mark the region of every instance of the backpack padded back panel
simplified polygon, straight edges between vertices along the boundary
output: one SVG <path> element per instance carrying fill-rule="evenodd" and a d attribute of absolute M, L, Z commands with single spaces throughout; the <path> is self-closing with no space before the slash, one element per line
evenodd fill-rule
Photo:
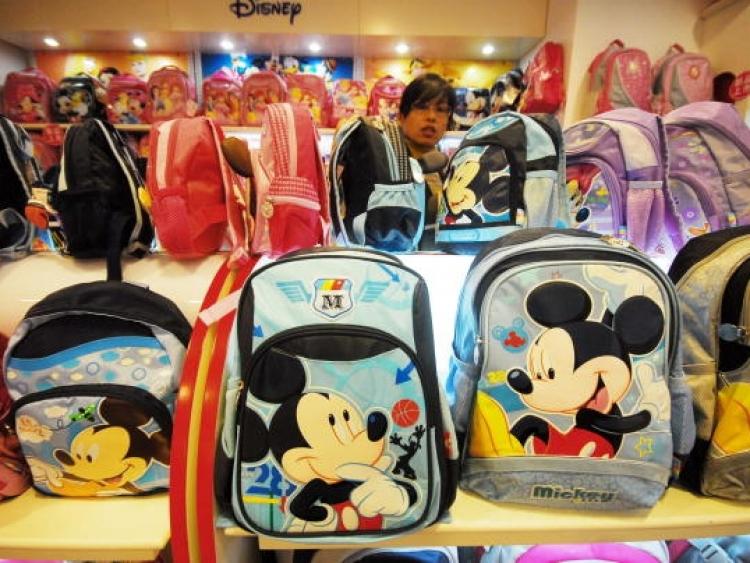
<path fill-rule="evenodd" d="M 166 488 L 169 482 L 169 449 L 172 427 L 172 412 L 190 329 L 189 323 L 172 302 L 144 288 L 121 282 L 95 282 L 68 287 L 49 295 L 30 310 L 13 335 L 6 358 L 5 374 L 7 386 L 13 400 L 15 425 L 26 460 L 32 468 L 35 488 L 45 494 L 64 496 L 104 496 L 140 494 Z"/>

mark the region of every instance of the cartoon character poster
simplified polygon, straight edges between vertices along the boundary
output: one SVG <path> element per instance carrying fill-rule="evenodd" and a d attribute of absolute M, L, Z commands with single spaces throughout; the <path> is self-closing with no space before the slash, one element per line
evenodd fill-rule
<path fill-rule="evenodd" d="M 232 69 L 242 80 L 254 72 L 263 71 L 273 71 L 282 75 L 300 73 L 315 74 L 322 77 L 328 82 L 339 79 L 353 79 L 353 57 L 319 57 L 292 55 L 256 55 L 245 53 L 201 53 L 201 59 L 202 73 L 204 78 L 223 67 Z"/>
<path fill-rule="evenodd" d="M 488 357 L 487 375 L 479 383 L 468 454 L 474 457 L 533 456 L 567 456 L 656 462 L 669 466 L 671 457 L 670 408 L 669 392 L 663 374 L 668 373 L 665 343 L 670 321 L 664 314 L 666 300 L 654 281 L 629 266 L 592 265 L 553 265 L 525 271 L 506 281 L 494 300 L 490 318 L 491 334 L 485 353 Z"/>
<path fill-rule="evenodd" d="M 375 81 L 387 75 L 391 75 L 407 84 L 422 74 L 432 72 L 442 75 L 453 87 L 491 88 L 497 78 L 513 68 L 517 64 L 512 61 L 481 61 L 459 60 L 438 60 L 415 58 L 405 59 L 365 59 L 364 63 L 365 71 L 365 79 L 370 90 Z"/>
<path fill-rule="evenodd" d="M 36 59 L 37 67 L 48 75 L 53 81 L 58 82 L 64 77 L 83 72 L 99 78 L 106 87 L 107 77 L 112 75 L 114 69 L 120 74 L 132 74 L 147 82 L 150 73 L 162 67 L 171 65 L 176 66 L 187 72 L 189 67 L 187 53 L 167 53 L 115 52 L 102 51 L 90 52 L 69 52 L 39 51 L 34 54 Z"/>

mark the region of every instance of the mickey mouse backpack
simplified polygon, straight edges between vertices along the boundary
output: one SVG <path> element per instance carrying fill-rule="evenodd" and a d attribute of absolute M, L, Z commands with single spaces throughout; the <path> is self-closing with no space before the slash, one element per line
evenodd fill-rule
<path fill-rule="evenodd" d="M 676 286 L 684 321 L 682 337 L 684 367 L 686 380 L 693 392 L 697 435 L 696 442 L 680 476 L 683 483 L 704 494 L 739 500 L 750 500 L 750 377 L 747 367 L 750 357 L 750 342 L 747 328 L 750 324 L 750 300 L 748 290 L 750 279 L 750 225 L 714 232 L 691 239 L 676 256 L 669 273 Z"/>
<path fill-rule="evenodd" d="M 682 459 L 693 447 L 694 427 L 688 389 L 684 382 L 679 354 L 680 313 L 673 285 L 661 269 L 625 241 L 575 230 L 529 229 L 508 236 L 488 246 L 471 264 L 458 306 L 448 384 L 456 429 L 463 452 L 460 486 L 491 500 L 573 509 L 614 510 L 650 507 L 662 496 L 673 470 L 673 458 Z"/>
<path fill-rule="evenodd" d="M 54 292 L 31 307 L 12 335 L 4 360 L 5 383 L 13 402 L 12 420 L 25 458 L 32 470 L 33 486 L 41 493 L 58 496 L 89 497 L 142 494 L 167 489 L 169 482 L 169 464 L 173 409 L 191 327 L 176 305 L 166 298 L 141 286 L 119 281 L 99 281 L 74 285 Z"/>
<path fill-rule="evenodd" d="M 564 152 L 559 124 L 553 116 L 542 114 L 531 116 L 509 111 L 487 117 L 472 126 L 451 158 L 437 214 L 436 231 L 436 242 L 445 248 L 460 253 L 476 253 L 488 242 L 527 227 L 555 227 L 568 226 L 567 200 L 564 187 Z"/>
<path fill-rule="evenodd" d="M 372 250 L 323 248 L 289 254 L 251 274 L 241 293 L 225 366 L 225 412 L 216 472 L 220 504 L 232 513 L 239 525 L 258 534 L 310 542 L 348 542 L 359 539 L 377 540 L 415 530 L 435 522 L 452 504 L 455 494 L 457 453 L 452 425 L 436 375 L 429 298 L 425 281 L 394 256 Z"/>

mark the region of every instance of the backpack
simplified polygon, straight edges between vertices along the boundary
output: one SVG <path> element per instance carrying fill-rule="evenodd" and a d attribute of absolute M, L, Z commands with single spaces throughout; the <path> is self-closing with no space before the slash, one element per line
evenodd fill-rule
<path fill-rule="evenodd" d="M 190 324 L 172 301 L 141 286 L 117 281 L 99 281 L 74 285 L 50 294 L 32 307 L 15 330 L 5 357 L 5 381 L 14 403 L 13 416 L 25 458 L 32 470 L 35 488 L 42 493 L 63 496 L 105 496 L 141 494 L 168 488 L 169 479 L 169 449 L 172 427 L 172 412 L 180 377 L 182 363 L 190 333 Z"/>
<path fill-rule="evenodd" d="M 681 473 L 682 483 L 704 494 L 739 500 L 750 500 L 750 479 L 748 471 L 748 454 L 750 450 L 750 420 L 747 415 L 748 395 L 750 388 L 746 365 L 750 357 L 746 329 L 750 306 L 746 297 L 750 275 L 750 225 L 710 233 L 691 239 L 678 253 L 669 271 L 670 277 L 676 285 L 684 322 L 682 335 L 683 363 L 686 379 L 693 391 L 697 436 L 695 446 Z"/>
<path fill-rule="evenodd" d="M 521 113 L 554 113 L 558 111 L 564 102 L 564 64 L 563 47 L 561 43 L 547 41 L 539 48 L 524 74 L 524 79 L 526 83 L 526 89 L 522 95 L 519 108 Z"/>
<path fill-rule="evenodd" d="M 84 73 L 80 73 L 74 76 L 63 78 L 55 92 L 52 110 L 55 121 L 61 123 L 78 123 L 88 118 L 106 119 L 107 92 L 97 79 Z"/>
<path fill-rule="evenodd" d="M 222 68 L 211 75 L 203 81 L 203 115 L 213 120 L 219 125 L 240 125 L 240 101 L 242 94 L 242 85 L 232 72 L 228 69 Z"/>
<path fill-rule="evenodd" d="M 52 101 L 56 85 L 44 72 L 35 68 L 29 68 L 19 71 L 7 73 L 3 90 L 5 114 L 13 121 L 24 123 L 47 123 L 52 121 Z"/>
<path fill-rule="evenodd" d="M 317 127 L 322 127 L 327 125 L 329 120 L 331 102 L 330 97 L 323 78 L 314 74 L 294 73 L 286 75 L 285 79 L 288 91 L 288 98 L 290 102 L 302 104 L 308 108 Z"/>
<path fill-rule="evenodd" d="M 401 80 L 388 75 L 377 80 L 371 89 L 367 113 L 368 116 L 378 116 L 386 120 L 395 121 L 398 117 L 400 109 L 400 103 L 401 97 L 406 86 Z"/>
<path fill-rule="evenodd" d="M 147 82 L 147 89 L 149 98 L 147 106 L 147 121 L 151 123 L 182 117 L 191 117 L 196 114 L 197 106 L 195 99 L 195 85 L 186 72 L 176 66 L 168 65 L 151 73 Z"/>
<path fill-rule="evenodd" d="M 490 113 L 499 113 L 505 111 L 517 111 L 522 95 L 526 88 L 523 73 L 520 68 L 513 68 L 496 79 L 490 91 Z"/>
<path fill-rule="evenodd" d="M 329 174 L 334 232 L 343 245 L 364 245 L 391 252 L 405 252 L 417 249 L 424 229 L 426 196 L 424 178 L 417 162 L 410 157 L 401 129 L 394 121 L 378 118 L 357 118 L 346 122 L 336 131 L 329 169 Z"/>
<path fill-rule="evenodd" d="M 137 124 L 146 123 L 148 98 L 148 91 L 146 82 L 133 75 L 127 74 L 119 74 L 111 77 L 107 90 L 108 104 L 108 119 L 110 123 L 127 124 Z"/>
<path fill-rule="evenodd" d="M 31 251 L 34 229 L 25 216 L 25 208 L 32 195 L 32 189 L 42 183 L 42 176 L 38 164 L 33 155 L 33 144 L 25 130 L 0 114 L 0 259 L 11 259 L 23 257 Z"/>
<path fill-rule="evenodd" d="M 511 234 L 489 245 L 471 264 L 459 302 L 447 385 L 459 442 L 463 447 L 461 487 L 492 500 L 560 508 L 615 510 L 652 507 L 661 496 L 670 478 L 674 456 L 686 455 L 692 446 L 694 430 L 689 389 L 684 385 L 679 357 L 680 313 L 674 288 L 662 270 L 624 241 L 576 230 L 530 229 Z"/>
<path fill-rule="evenodd" d="M 147 174 L 147 182 L 151 203 L 150 209 L 161 246 L 171 255 L 179 259 L 189 259 L 207 255 L 218 251 L 228 234 L 232 250 L 230 259 L 232 263 L 247 258 L 248 242 L 244 212 L 247 194 L 240 180 L 227 164 L 221 149 L 224 136 L 220 127 L 208 117 L 177 118 L 152 125 Z"/>
<path fill-rule="evenodd" d="M 670 155 L 669 186 L 673 207 L 668 208 L 670 225 L 675 232 L 675 245 L 677 250 L 689 239 L 704 233 L 738 225 L 750 224 L 750 145 L 750 131 L 734 107 L 729 104 L 708 101 L 693 103 L 673 111 L 664 118 Z"/>
<path fill-rule="evenodd" d="M 252 181 L 255 202 L 254 219 L 255 225 L 252 247 L 253 252 L 276 256 L 299 249 L 327 243 L 329 237 L 330 215 L 326 177 L 319 146 L 319 136 L 307 107 L 300 104 L 269 104 L 265 111 L 259 149 L 251 151 Z"/>
<path fill-rule="evenodd" d="M 470 88 L 460 87 L 454 89 L 457 101 L 455 110 L 453 114 L 453 118 L 458 130 L 468 130 L 470 127 L 483 118 L 488 116 L 490 112 L 490 93 L 488 89 L 484 88 Z"/>
<path fill-rule="evenodd" d="M 287 101 L 288 95 L 286 82 L 275 72 L 267 71 L 262 71 L 249 75 L 244 81 L 242 87 L 241 110 L 241 120 L 243 125 L 250 126 L 260 126 L 263 122 L 263 118 L 268 105 L 274 103 L 282 103 Z"/>
<path fill-rule="evenodd" d="M 567 182 L 572 224 L 577 228 L 626 239 L 661 263 L 668 265 L 672 243 L 667 239 L 665 231 L 665 207 L 669 199 L 666 184 L 666 177 L 668 165 L 666 144 L 662 121 L 659 116 L 634 108 L 625 108 L 605 113 L 580 122 L 566 129 L 564 133 L 566 150 Z"/>
<path fill-rule="evenodd" d="M 530 227 L 567 225 L 567 206 L 563 187 L 564 153 L 560 128 L 554 116 L 541 114 L 532 117 L 508 110 L 481 120 L 468 131 L 450 161 L 437 214 L 436 231 L 436 242 L 459 253 L 476 253 L 484 244 L 521 228 Z"/>
<path fill-rule="evenodd" d="M 693 102 L 713 100 L 713 75 L 710 62 L 706 56 L 695 53 L 686 53 L 683 47 L 678 44 L 673 44 L 664 56 L 655 63 L 652 70 L 653 111 L 663 115 L 677 108 Z"/>
<path fill-rule="evenodd" d="M 332 105 L 331 116 L 328 126 L 334 128 L 338 127 L 340 123 L 351 117 L 360 117 L 366 115 L 368 102 L 366 86 L 364 81 L 348 79 L 341 79 L 334 81 L 332 97 Z"/>
<path fill-rule="evenodd" d="M 124 250 L 130 255 L 141 257 L 148 252 L 153 240 L 153 229 L 150 218 L 141 201 L 144 184 L 128 146 L 112 125 L 97 118 L 69 128 L 65 136 L 60 174 L 53 205 L 59 213 L 66 241 L 65 252 L 77 258 L 107 258 L 108 279 L 121 279 L 120 253 Z"/>
<path fill-rule="evenodd" d="M 626 48 L 620 39 L 613 41 L 607 48 L 596 56 L 589 67 L 589 90 L 596 96 L 595 109 L 596 114 L 624 107 L 637 107 L 646 111 L 651 111 L 651 67 L 648 55 L 640 49 Z"/>
<path fill-rule="evenodd" d="M 436 521 L 451 505 L 455 496 L 455 438 L 436 374 L 429 299 L 424 280 L 393 256 L 376 251 L 324 248 L 293 253 L 252 272 L 241 294 L 225 367 L 225 414 L 218 463 L 230 477 L 216 483 L 221 505 L 233 507 L 234 517 L 242 527 L 267 536 L 311 542 L 345 542 L 382 539 L 424 527 Z"/>
<path fill-rule="evenodd" d="M 505 546 L 493 546 L 487 555 L 482 558 L 482 563 L 570 563 L 578 561 L 585 563 L 603 562 L 634 563 L 671 563 L 668 548 L 665 541 L 645 541 L 643 542 L 622 542 L 579 544 L 556 544 Z"/>
<path fill-rule="evenodd" d="M 357 549 L 327 549 L 315 550 L 301 549 L 285 551 L 276 550 L 275 557 L 268 563 L 322 563 L 458 563 L 462 561 L 457 547 L 397 547 L 384 548 Z"/>

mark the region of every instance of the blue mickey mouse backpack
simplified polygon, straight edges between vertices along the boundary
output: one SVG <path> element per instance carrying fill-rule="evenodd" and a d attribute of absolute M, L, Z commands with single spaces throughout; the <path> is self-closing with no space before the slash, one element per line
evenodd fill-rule
<path fill-rule="evenodd" d="M 680 314 L 674 287 L 664 272 L 625 241 L 574 230 L 530 229 L 509 235 L 487 247 L 472 263 L 459 301 L 448 384 L 456 429 L 463 455 L 460 486 L 490 499 L 563 508 L 619 510 L 652 506 L 662 494 L 673 472 L 673 456 L 679 459 L 689 453 L 695 436 L 689 390 L 683 381 L 679 352 Z"/>
<path fill-rule="evenodd" d="M 294 540 L 350 543 L 354 538 L 376 540 L 425 527 L 440 517 L 452 504 L 456 492 L 457 450 L 450 415 L 436 376 L 430 308 L 426 282 L 394 256 L 375 251 L 355 249 L 319 249 L 296 252 L 253 272 L 242 289 L 225 365 L 225 413 L 216 469 L 217 499 L 242 527 L 260 534 Z"/>

